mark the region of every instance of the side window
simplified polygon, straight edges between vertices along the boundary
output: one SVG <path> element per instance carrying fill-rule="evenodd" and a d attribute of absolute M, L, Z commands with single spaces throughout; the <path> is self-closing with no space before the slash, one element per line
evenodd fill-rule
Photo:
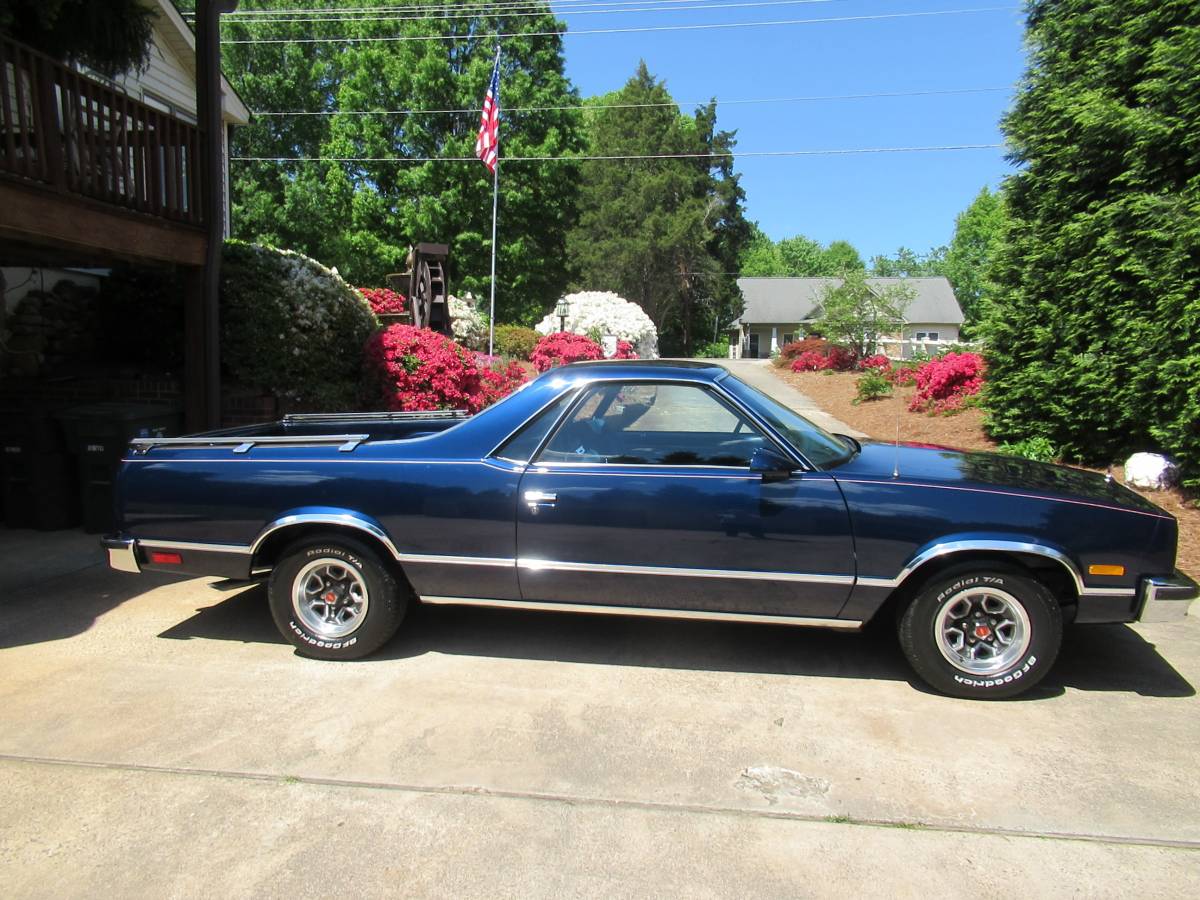
<path fill-rule="evenodd" d="M 546 408 L 503 444 L 494 455 L 510 461 L 523 463 L 528 462 L 539 444 L 574 396 L 574 391 L 566 391 L 561 397 Z"/>
<path fill-rule="evenodd" d="M 555 433 L 539 457 L 538 463 L 570 462 L 636 465 L 748 467 L 753 452 L 764 444 L 764 437 L 749 421 L 704 388 L 690 385 L 631 383 L 613 383 L 590 387 L 580 402 Z"/>

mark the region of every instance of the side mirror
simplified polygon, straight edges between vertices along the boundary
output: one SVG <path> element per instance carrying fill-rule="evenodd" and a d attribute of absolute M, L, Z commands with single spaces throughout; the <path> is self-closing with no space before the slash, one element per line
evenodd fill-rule
<path fill-rule="evenodd" d="M 792 462 L 773 450 L 761 447 L 753 452 L 750 462 L 750 472 L 761 473 L 763 483 L 770 483 L 788 480 L 796 467 Z"/>

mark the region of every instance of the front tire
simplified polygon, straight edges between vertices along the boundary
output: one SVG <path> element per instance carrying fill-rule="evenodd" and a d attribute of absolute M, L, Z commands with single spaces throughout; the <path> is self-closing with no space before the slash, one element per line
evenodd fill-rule
<path fill-rule="evenodd" d="M 341 660 L 362 658 L 376 651 L 396 633 L 407 609 L 408 592 L 373 550 L 361 542 L 340 535 L 302 539 L 288 547 L 273 570 L 268 585 L 268 598 L 273 618 L 281 633 L 302 655 L 316 659 Z"/>
<path fill-rule="evenodd" d="M 925 584 L 904 612 L 899 624 L 899 642 L 916 673 L 934 689 L 952 696 L 974 699 L 997 699 L 1015 696 L 1034 686 L 1051 668 L 1061 646 L 1063 625 L 1060 605 L 1047 588 L 1020 569 L 999 564 L 966 564 L 938 575 Z"/>

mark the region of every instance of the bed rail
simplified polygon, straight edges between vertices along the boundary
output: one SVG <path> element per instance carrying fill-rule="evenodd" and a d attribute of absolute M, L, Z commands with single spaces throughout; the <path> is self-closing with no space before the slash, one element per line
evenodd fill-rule
<path fill-rule="evenodd" d="M 263 436 L 212 435 L 208 436 L 134 438 L 130 443 L 135 453 L 144 454 L 156 447 L 232 447 L 234 453 L 245 453 L 254 447 L 262 445 L 273 446 L 320 446 L 337 444 L 340 452 L 351 452 L 369 438 L 369 434 L 330 434 L 326 435 Z"/>
<path fill-rule="evenodd" d="M 400 411 L 368 412 L 288 414 L 282 418 L 283 425 L 329 422 L 344 422 L 348 423 L 369 422 L 409 421 L 427 419 L 463 419 L 471 417 L 471 413 L 461 410 L 431 410 L 427 411 Z"/>

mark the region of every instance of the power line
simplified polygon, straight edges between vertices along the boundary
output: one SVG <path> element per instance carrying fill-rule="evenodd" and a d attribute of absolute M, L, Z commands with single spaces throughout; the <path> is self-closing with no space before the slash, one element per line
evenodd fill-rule
<path fill-rule="evenodd" d="M 979 8 L 801 19 L 751 22 L 653 26 L 562 31 L 494 33 L 472 35 L 476 40 L 494 40 L 514 37 L 563 36 L 708 30 L 799 25 L 936 17 L 1004 11 L 1017 11 L 1021 7 L 1009 6 Z M 310 38 L 256 40 L 252 39 L 225 40 L 221 43 L 232 45 L 245 44 L 267 45 L 272 44 L 357 43 L 462 40 L 466 35 L 406 35 L 398 36 Z"/>
<path fill-rule="evenodd" d="M 791 157 L 958 151 L 1003 148 L 1003 143 L 905 147 L 853 148 L 779 151 L 680 153 L 632 155 L 532 156 L 518 156 L 502 157 L 500 162 L 531 162 L 623 161 L 642 160 L 745 158 L 754 157 Z M 277 163 L 298 162 L 381 163 L 478 162 L 477 156 L 455 157 L 230 157 L 233 162 L 272 162 Z"/>
<path fill-rule="evenodd" d="M 870 99 L 957 95 L 1011 91 L 1011 87 L 985 87 L 956 89 L 865 93 L 857 94 L 721 100 L 713 98 L 718 106 L 757 104 L 837 101 Z M 253 115 L 263 117 L 291 117 L 343 115 L 352 116 L 403 116 L 445 114 L 468 114 L 476 116 L 480 113 L 477 107 L 450 109 L 342 110 L 298 111 L 255 111 Z M 698 101 L 666 101 L 662 102 L 514 107 L 501 109 L 503 113 L 517 113 L 574 110 L 583 111 L 619 109 L 701 106 L 707 104 L 708 100 Z"/>
<path fill-rule="evenodd" d="M 507 17 L 529 17 L 551 15 L 558 18 L 587 15 L 647 13 L 652 12 L 685 12 L 715 9 L 735 9 L 757 7 L 791 6 L 843 2 L 848 0 L 750 0 L 746 2 L 707 3 L 687 6 L 662 6 L 565 10 L 556 12 L 545 9 L 533 9 L 531 4 L 523 4 L 511 10 L 464 12 L 459 8 L 453 12 L 417 14 L 359 15 L 348 16 L 340 15 L 261 17 L 246 20 L 230 18 L 231 14 L 222 17 L 222 23 L 226 25 L 316 23 L 346 24 L 365 22 L 392 22 L 471 19 L 494 13 Z M 663 2 L 663 0 L 638 0 L 638 2 Z"/>
<path fill-rule="evenodd" d="M 478 15 L 511 9 L 541 8 L 553 14 L 561 12 L 574 13 L 580 8 L 594 8 L 632 6 L 652 2 L 673 6 L 713 2 L 719 0 L 553 0 L 553 6 L 546 0 L 500 0 L 493 2 L 438 3 L 430 4 L 317 7 L 241 9 L 222 15 L 222 19 L 231 20 L 283 16 L 324 15 L 337 19 L 344 16 L 377 13 L 411 14 L 417 12 L 431 13 L 444 12 L 471 12 Z M 194 11 L 183 14 L 191 19 L 195 17 Z"/>

